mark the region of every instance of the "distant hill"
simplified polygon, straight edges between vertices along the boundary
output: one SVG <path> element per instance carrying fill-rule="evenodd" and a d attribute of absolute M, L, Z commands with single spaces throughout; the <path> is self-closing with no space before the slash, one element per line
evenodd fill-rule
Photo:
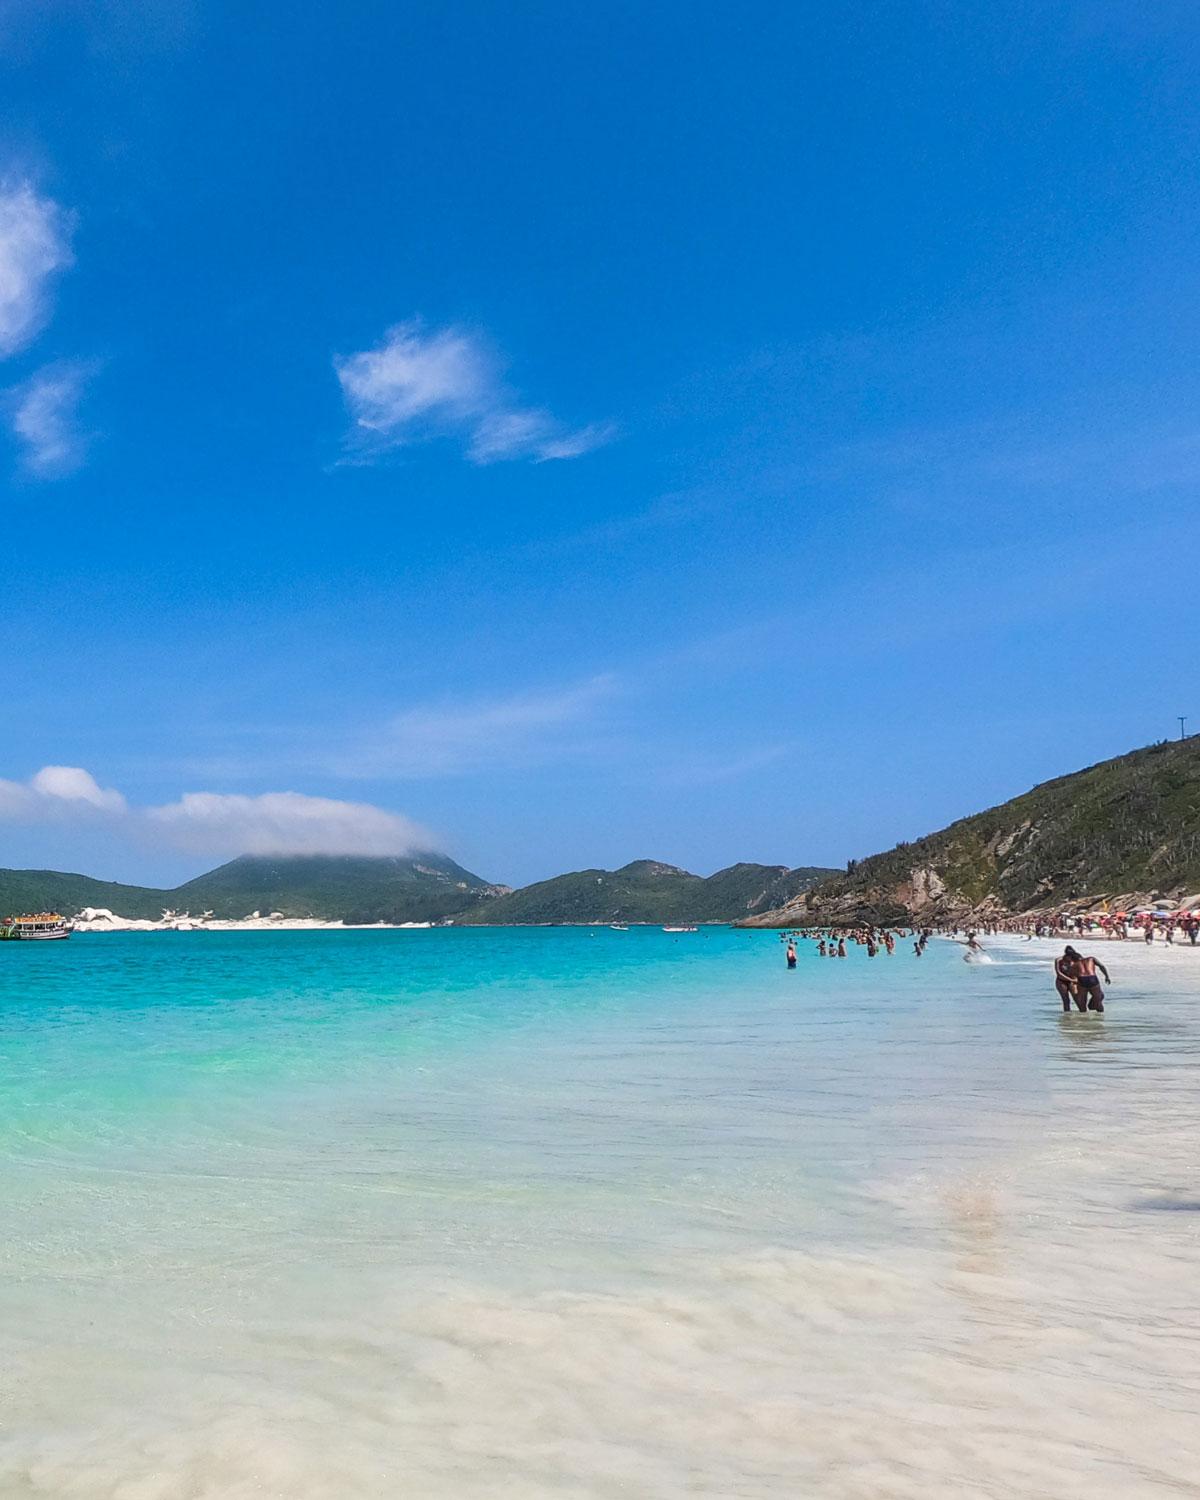
<path fill-rule="evenodd" d="M 169 892 L 95 879 L 81 874 L 44 870 L 17 870 L 1 869 L 0 874 L 0 916 L 23 912 L 52 910 L 70 916 L 87 907 L 107 908 L 129 918 L 157 919 L 165 906 L 172 905 Z"/>
<path fill-rule="evenodd" d="M 438 922 L 497 925 L 604 921 L 725 922 L 780 906 L 829 873 L 828 869 L 736 864 L 706 879 L 658 861 L 636 861 L 616 871 L 587 870 L 561 876 L 515 891 L 487 883 L 445 856 L 431 852 L 399 857 L 325 856 L 243 856 L 173 889 L 142 888 L 62 872 L 0 870 L 0 913 L 56 909 L 71 917 L 85 907 L 107 908 L 125 918 L 158 919 L 165 909 L 197 917 L 206 911 L 221 919 L 240 919 L 254 912 L 355 923 Z"/>
<path fill-rule="evenodd" d="M 435 921 L 459 913 L 507 888 L 492 886 L 441 854 L 423 853 L 400 857 L 316 856 L 243 856 L 173 889 L 141 888 L 61 872 L 0 870 L 0 915 L 18 911 L 55 909 L 70 916 L 87 906 L 109 908 L 123 917 L 156 919 L 166 909 L 198 915 L 209 909 L 219 918 L 243 918 L 253 911 L 354 922 Z"/>
<path fill-rule="evenodd" d="M 441 854 L 427 852 L 406 856 L 384 857 L 315 855 L 295 856 L 242 856 L 175 889 L 171 904 L 196 913 L 210 908 L 217 917 L 241 917 L 254 910 L 277 911 L 289 917 L 314 916 L 351 922 L 434 921 L 457 913 L 504 888 L 494 887 Z"/>
<path fill-rule="evenodd" d="M 455 919 L 456 925 L 529 925 L 623 921 L 632 922 L 726 922 L 778 906 L 829 873 L 828 869 L 738 864 L 704 878 L 667 864 L 641 859 L 614 871 L 595 869 L 576 871 L 528 886 L 475 906 Z"/>
<path fill-rule="evenodd" d="M 871 920 L 899 922 L 916 916 L 928 919 L 986 909 L 1014 912 L 1092 902 L 1104 897 L 1176 896 L 1200 891 L 1200 736 L 1140 749 L 1040 785 L 1002 805 L 958 821 L 939 832 L 870 857 L 773 910 L 747 918 L 747 925 L 779 926 Z"/>

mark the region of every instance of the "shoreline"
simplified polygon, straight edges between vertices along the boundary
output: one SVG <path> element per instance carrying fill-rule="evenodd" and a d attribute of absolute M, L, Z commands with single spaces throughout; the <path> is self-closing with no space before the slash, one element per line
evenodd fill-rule
<path fill-rule="evenodd" d="M 435 924 L 427 922 L 399 923 L 346 923 L 339 919 L 249 917 L 237 919 L 195 919 L 184 916 L 156 919 L 139 919 L 125 918 L 109 913 L 91 918 L 72 917 L 72 936 L 121 932 L 187 932 L 359 930 L 415 930 L 432 928 Z"/>
<path fill-rule="evenodd" d="M 208 931 L 334 931 L 385 930 L 391 931 L 444 929 L 467 930 L 623 930 L 671 931 L 671 924 L 631 920 L 618 927 L 608 921 L 525 923 L 433 922 L 375 923 L 348 923 L 340 919 L 332 919 L 254 916 L 234 919 L 194 918 L 184 915 L 152 919 L 125 918 L 109 912 L 98 912 L 93 917 L 82 914 L 67 919 L 74 934 L 121 932 Z M 696 922 L 676 931 L 683 936 L 690 930 L 734 928 L 735 922 Z"/>

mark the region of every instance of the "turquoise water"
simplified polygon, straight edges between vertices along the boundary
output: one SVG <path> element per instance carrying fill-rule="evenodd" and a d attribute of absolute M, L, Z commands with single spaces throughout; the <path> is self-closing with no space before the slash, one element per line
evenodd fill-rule
<path fill-rule="evenodd" d="M 103 934 L 0 950 L 0 1494 L 156 1500 L 215 1496 L 843 1496 L 1183 1494 L 1200 1472 L 1196 1252 L 1200 1247 L 1197 964 L 1122 953 L 1107 1016 L 1062 1018 L 1040 945 L 996 946 L 992 965 L 965 965 L 958 947 L 822 961 L 807 946 L 790 974 L 774 933 L 506 930 Z"/>

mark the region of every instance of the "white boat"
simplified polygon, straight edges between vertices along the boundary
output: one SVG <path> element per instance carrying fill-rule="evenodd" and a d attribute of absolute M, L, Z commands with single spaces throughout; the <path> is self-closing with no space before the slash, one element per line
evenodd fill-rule
<path fill-rule="evenodd" d="M 28 914 L 6 917 L 0 924 L 0 940 L 53 940 L 70 938 L 72 927 L 56 912 Z"/>
<path fill-rule="evenodd" d="M 693 933 L 699 930 L 696 925 L 686 926 L 670 926 L 664 925 L 662 929 L 665 933 Z"/>
<path fill-rule="evenodd" d="M 624 932 L 629 930 L 629 927 L 627 923 L 611 923 L 609 928 L 614 931 Z"/>

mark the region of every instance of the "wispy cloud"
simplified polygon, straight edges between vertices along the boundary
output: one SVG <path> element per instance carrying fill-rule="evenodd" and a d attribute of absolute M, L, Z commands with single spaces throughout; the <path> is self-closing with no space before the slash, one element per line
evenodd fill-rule
<path fill-rule="evenodd" d="M 409 818 L 374 805 L 285 791 L 251 795 L 191 792 L 168 804 L 144 807 L 131 806 L 119 791 L 102 787 L 89 772 L 79 767 L 47 766 L 27 781 L 0 780 L 0 822 L 27 824 L 94 824 L 98 822 L 132 842 L 222 857 L 244 854 L 334 854 L 395 855 L 433 846 L 433 836 Z"/>
<path fill-rule="evenodd" d="M 462 774 L 485 769 L 505 769 L 542 763 L 580 751 L 580 732 L 592 724 L 597 710 L 620 690 L 616 677 L 605 673 L 556 690 L 517 694 L 495 699 L 448 702 L 412 708 L 396 715 L 379 729 L 362 736 L 336 757 L 332 768 L 347 776 L 431 777 Z"/>
<path fill-rule="evenodd" d="M 743 750 L 734 749 L 725 753 L 717 753 L 701 749 L 684 751 L 675 756 L 665 755 L 658 776 L 664 784 L 676 786 L 703 786 L 736 780 L 759 771 L 784 759 L 793 748 L 787 742 Z"/>
<path fill-rule="evenodd" d="M 73 472 L 83 463 L 89 436 L 79 426 L 78 409 L 87 383 L 94 371 L 94 365 L 84 361 L 55 363 L 40 369 L 27 381 L 8 392 L 8 415 L 14 435 L 21 449 L 21 466 L 26 474 L 39 479 L 59 478 Z"/>
<path fill-rule="evenodd" d="M 909 512 L 940 511 L 949 499 L 985 502 L 993 508 L 1027 503 L 1032 496 L 1043 504 L 1082 498 L 1092 506 L 1105 497 L 1116 497 L 1119 505 L 1149 493 L 1192 490 L 1200 476 L 1200 433 L 1194 425 L 1164 424 L 1122 427 L 1111 422 L 1101 430 L 1039 430 L 1033 422 L 994 419 L 947 428 L 913 429 L 835 448 L 809 468 L 809 478 L 867 486 L 885 502 Z"/>
<path fill-rule="evenodd" d="M 73 219 L 59 204 L 39 193 L 30 181 L 9 179 L 0 183 L 0 359 L 13 356 L 33 340 L 49 317 L 51 283 L 56 274 L 74 264 L 70 243 Z M 4 393 L 3 412 L 20 450 L 21 469 L 32 478 L 51 479 L 73 472 L 84 460 L 87 438 L 78 425 L 77 408 L 94 365 L 81 361 L 64 361 L 45 366 L 24 382 Z"/>
<path fill-rule="evenodd" d="M 72 265 L 73 258 L 70 247 L 71 217 L 53 200 L 40 195 L 28 180 L 0 182 L 0 357 L 8 357 L 26 345 L 40 329 L 48 314 L 50 285 L 55 274 Z"/>
<path fill-rule="evenodd" d="M 462 444 L 469 461 L 481 465 L 521 458 L 538 462 L 575 458 L 612 439 L 612 426 L 597 423 L 573 430 L 542 408 L 524 405 L 505 385 L 496 357 L 478 335 L 456 327 L 428 331 L 415 319 L 392 327 L 377 347 L 333 360 L 352 426 L 346 442 L 351 461 L 373 462 L 392 450 L 440 438 L 453 438 Z"/>

